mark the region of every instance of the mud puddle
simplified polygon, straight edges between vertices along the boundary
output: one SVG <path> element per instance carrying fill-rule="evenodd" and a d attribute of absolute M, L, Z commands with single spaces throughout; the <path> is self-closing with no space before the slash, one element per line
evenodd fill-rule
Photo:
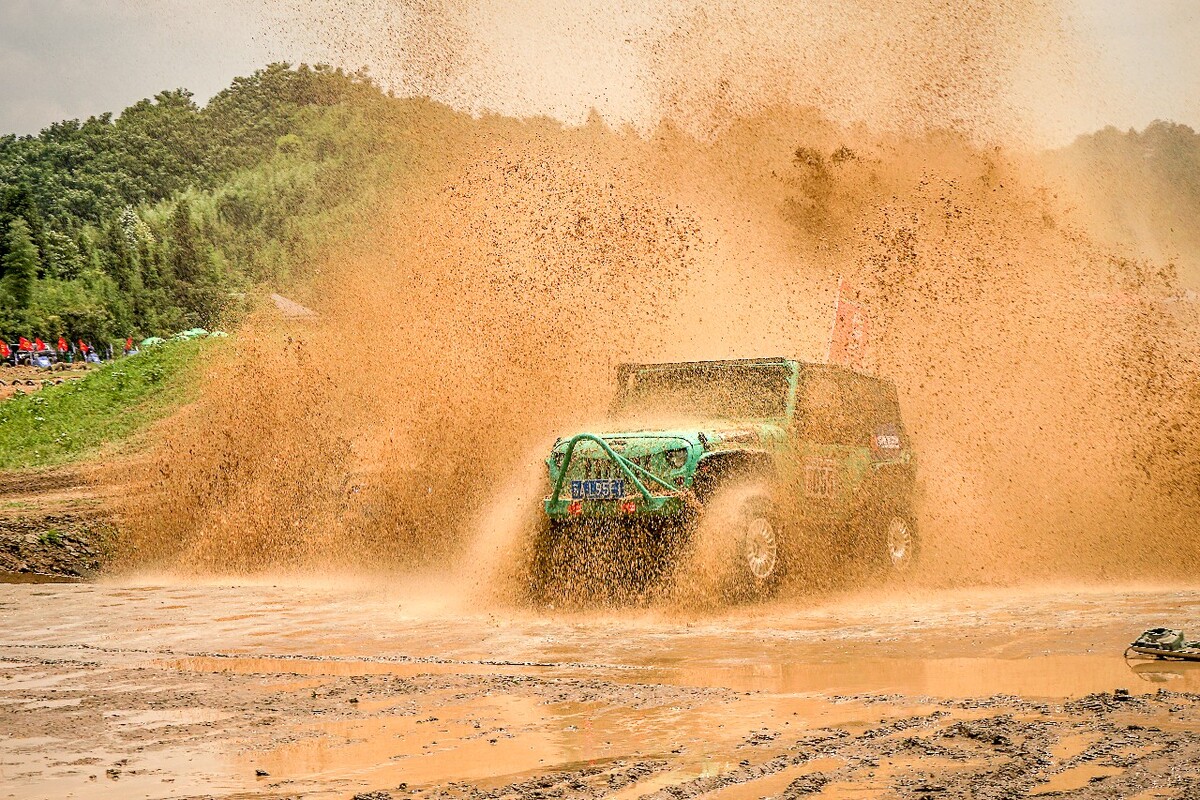
<path fill-rule="evenodd" d="M 1073 656 L 1047 655 L 1022 658 L 836 658 L 829 660 L 745 663 L 753 654 L 745 653 L 733 663 L 680 667 L 569 663 L 530 663 L 495 661 L 444 661 L 428 659 L 385 659 L 301 658 L 290 656 L 188 655 L 151 662 L 158 667 L 188 671 L 270 675 L 327 676 L 386 675 L 409 677 L 428 675 L 529 675 L 555 679 L 582 671 L 618 682 L 651 682 L 682 686 L 722 688 L 794 695 L 828 694 L 838 697 L 866 693 L 941 698 L 989 696 L 999 694 L 1047 698 L 1071 697 L 1127 685 L 1137 690 L 1142 682 L 1167 685 L 1181 691 L 1200 692 L 1200 665 L 1154 661 L 1131 661 L 1114 654 Z"/>
<path fill-rule="evenodd" d="M 657 610 L 561 614 L 514 609 L 482 613 L 441 593 L 416 597 L 394 584 L 294 584 L 254 585 L 0 585 L 0 797 L 306 796 L 343 797 L 374 790 L 397 796 L 748 797 L 818 793 L 823 797 L 963 795 L 1001 781 L 1026 793 L 1119 796 L 1191 786 L 1200 742 L 1200 665 L 1124 661 L 1120 653 L 1141 628 L 1166 623 L 1193 628 L 1200 617 L 1200 592 L 1175 590 L 895 593 L 739 609 L 703 619 Z"/>
<path fill-rule="evenodd" d="M 31 584 L 54 583 L 71 583 L 78 582 L 82 579 L 67 576 L 22 572 L 13 572 L 0 570 L 0 584 Z"/>

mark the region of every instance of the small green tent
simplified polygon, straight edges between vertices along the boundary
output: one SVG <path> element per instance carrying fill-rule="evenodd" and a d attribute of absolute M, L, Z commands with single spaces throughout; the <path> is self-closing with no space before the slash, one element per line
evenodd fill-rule
<path fill-rule="evenodd" d="M 197 327 L 174 334 L 173 338 L 187 340 L 203 337 L 208 335 L 208 331 L 205 329 Z"/>

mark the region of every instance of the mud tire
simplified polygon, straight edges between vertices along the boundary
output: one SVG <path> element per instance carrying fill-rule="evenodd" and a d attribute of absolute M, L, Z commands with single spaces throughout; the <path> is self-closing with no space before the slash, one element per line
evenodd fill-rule
<path fill-rule="evenodd" d="M 544 517 L 532 523 L 527 546 L 527 571 L 526 580 L 528 601 L 535 606 L 543 606 L 552 602 L 554 584 L 559 568 L 558 538 L 551 522 Z"/>
<path fill-rule="evenodd" d="M 877 573 L 890 578 L 902 577 L 912 572 L 920 556 L 920 537 L 914 516 L 907 509 L 885 508 L 875 515 L 865 543 L 869 549 L 867 555 L 868 564 Z"/>
<path fill-rule="evenodd" d="M 759 484 L 721 487 L 712 492 L 694 523 L 685 558 L 675 573 L 675 597 L 687 605 L 702 606 L 759 601 L 771 596 L 777 589 L 785 571 L 784 546 L 784 530 L 778 513 L 767 489 Z"/>
<path fill-rule="evenodd" d="M 769 496 L 762 490 L 758 490 L 740 503 L 736 523 L 737 549 L 735 565 L 738 571 L 734 576 L 732 595 L 735 600 L 760 600 L 771 596 L 777 589 L 784 570 L 782 539 L 783 531 L 780 518 Z"/>
<path fill-rule="evenodd" d="M 584 521 L 543 522 L 535 536 L 529 558 L 529 596 L 534 605 L 573 607 L 644 605 L 660 594 L 671 564 L 675 562 L 683 538 L 680 526 L 673 524 L 634 524 L 627 526 L 616 520 L 606 522 Z"/>

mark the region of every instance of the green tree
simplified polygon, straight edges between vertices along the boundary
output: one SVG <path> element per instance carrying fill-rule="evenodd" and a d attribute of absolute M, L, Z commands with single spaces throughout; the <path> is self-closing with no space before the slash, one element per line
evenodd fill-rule
<path fill-rule="evenodd" d="M 106 272 L 114 279 L 122 292 L 129 293 L 140 287 L 138 272 L 134 253 L 130 246 L 128 237 L 123 227 L 117 219 L 111 219 L 105 227 L 101 243 L 104 254 L 103 260 Z"/>
<path fill-rule="evenodd" d="M 379 204 L 380 196 L 414 175 L 425 143 L 473 124 L 470 119 L 426 99 L 398 99 L 382 92 L 364 75 L 322 66 L 273 64 L 233 83 L 201 108 L 186 90 L 165 91 L 116 113 L 53 123 L 34 136 L 0 135 L 0 337 L 10 338 L 36 330 L 67 330 L 94 340 L 122 339 L 130 330 L 163 336 L 200 323 L 207 326 L 237 319 L 256 286 L 302 277 L 337 232 L 351 228 Z M 10 222 L 23 219 L 34 247 L 36 268 L 30 308 L 19 308 L 3 272 Z"/>
<path fill-rule="evenodd" d="M 28 223 L 22 217 L 16 217 L 9 224 L 5 240 L 6 250 L 2 261 L 4 278 L 9 293 L 13 298 L 18 308 L 27 309 L 32 305 L 38 266 L 38 253 L 33 241 Z"/>
<path fill-rule="evenodd" d="M 45 254 L 44 272 L 46 277 L 70 280 L 78 277 L 83 267 L 80 251 L 73 237 L 59 230 L 51 228 L 47 230 L 46 238 L 47 244 L 47 250 Z"/>
<path fill-rule="evenodd" d="M 170 243 L 169 266 L 176 280 L 184 284 L 191 284 L 199 279 L 204 266 L 203 249 L 197 229 L 191 215 L 191 208 L 187 198 L 181 198 L 177 203 L 170 219 L 168 232 Z"/>
<path fill-rule="evenodd" d="M 32 190 L 26 182 L 18 185 L 6 187 L 0 184 L 0 231 L 6 231 L 14 219 L 19 217 L 24 220 L 36 251 L 37 266 L 40 270 L 43 255 L 46 249 L 45 234 L 45 226 L 36 204 Z M 7 251 L 7 244 L 0 241 L 0 260 Z"/>

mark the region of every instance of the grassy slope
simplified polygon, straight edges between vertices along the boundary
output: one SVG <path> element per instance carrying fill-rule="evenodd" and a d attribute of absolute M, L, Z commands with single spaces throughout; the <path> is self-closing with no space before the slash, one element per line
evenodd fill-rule
<path fill-rule="evenodd" d="M 8 470 L 60 464 L 91 454 L 104 445 L 127 437 L 169 413 L 186 400 L 195 383 L 194 373 L 203 350 L 216 345 L 212 340 L 170 341 L 134 356 L 107 364 L 80 380 L 49 387 L 35 393 L 14 397 L 0 404 L 0 469 Z"/>

